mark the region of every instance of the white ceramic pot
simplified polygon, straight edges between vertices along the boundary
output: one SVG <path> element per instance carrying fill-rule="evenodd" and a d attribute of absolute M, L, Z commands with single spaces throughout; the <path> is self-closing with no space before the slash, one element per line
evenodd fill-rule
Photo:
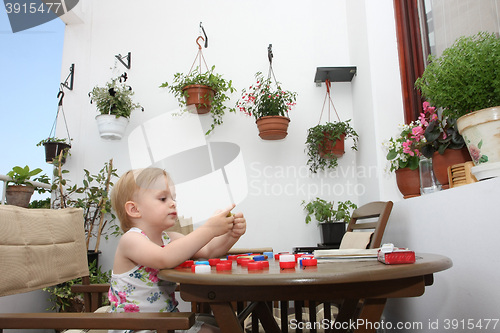
<path fill-rule="evenodd" d="M 461 117 L 457 121 L 457 125 L 459 132 L 463 137 L 473 161 L 475 165 L 471 171 L 478 179 L 490 178 L 496 176 L 500 176 L 500 106 L 475 111 Z M 474 170 L 482 173 L 486 170 L 488 170 L 487 174 L 477 175 Z"/>
<path fill-rule="evenodd" d="M 96 116 L 97 125 L 101 138 L 108 140 L 119 140 L 122 138 L 129 121 L 129 119 L 124 117 L 118 117 L 118 118 L 114 115 L 109 115 L 105 114 Z"/>

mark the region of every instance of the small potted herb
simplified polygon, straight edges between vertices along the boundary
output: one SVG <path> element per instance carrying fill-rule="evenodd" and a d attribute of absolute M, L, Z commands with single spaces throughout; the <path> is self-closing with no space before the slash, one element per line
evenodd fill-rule
<path fill-rule="evenodd" d="M 302 200 L 302 205 L 307 214 L 305 220 L 306 224 L 310 223 L 313 217 L 318 222 L 321 227 L 321 231 L 322 243 L 325 245 L 339 245 L 346 230 L 346 224 L 351 220 L 352 211 L 356 209 L 357 205 L 353 203 L 349 200 L 345 201 L 338 201 L 336 209 L 334 201 L 330 202 L 318 197 L 307 203 Z"/>
<path fill-rule="evenodd" d="M 318 125 L 309 129 L 306 141 L 306 151 L 308 158 L 307 164 L 311 172 L 316 173 L 320 170 L 330 169 L 334 169 L 338 164 L 337 158 L 342 156 L 345 153 L 344 148 L 344 141 L 346 137 L 351 137 L 353 140 L 352 150 L 357 150 L 358 135 L 354 129 L 349 124 L 350 120 L 347 121 L 329 122 L 323 125 L 318 124 Z"/>
<path fill-rule="evenodd" d="M 221 125 L 223 122 L 222 118 L 226 110 L 230 112 L 235 112 L 235 108 L 229 108 L 224 104 L 231 98 L 227 95 L 236 91 L 232 85 L 232 81 L 224 79 L 220 74 L 215 73 L 215 65 L 211 69 L 203 73 L 197 68 L 187 74 L 180 73 L 176 73 L 171 84 L 165 82 L 159 86 L 168 89 L 177 99 L 181 108 L 185 111 L 187 106 L 192 106 L 193 113 L 203 114 L 210 113 L 213 121 L 210 128 L 206 133 L 207 136 L 214 130 L 216 125 Z"/>
<path fill-rule="evenodd" d="M 112 79 L 102 87 L 97 86 L 93 88 L 89 95 L 91 103 L 95 103 L 99 114 L 96 118 L 101 138 L 112 140 L 120 140 L 122 137 L 128 123 L 132 111 L 138 108 L 144 110 L 140 104 L 133 102 L 132 97 L 134 93 L 131 86 L 125 84 L 127 77 L 126 73 L 118 77 Z"/>
<path fill-rule="evenodd" d="M 264 78 L 261 72 L 255 73 L 256 83 L 251 86 L 247 89 L 243 89 L 241 97 L 236 106 L 238 110 L 249 116 L 255 117 L 260 137 L 265 140 L 278 140 L 287 137 L 287 131 L 290 120 L 288 113 L 296 104 L 296 99 L 297 93 L 281 89 L 281 83 L 275 82 L 275 88 L 270 77 Z"/>

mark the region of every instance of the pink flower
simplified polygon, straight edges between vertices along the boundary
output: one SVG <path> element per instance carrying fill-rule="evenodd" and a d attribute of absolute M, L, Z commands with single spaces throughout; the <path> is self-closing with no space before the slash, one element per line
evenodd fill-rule
<path fill-rule="evenodd" d="M 418 141 L 420 141 L 420 140 L 424 134 L 424 129 L 420 126 L 412 128 L 412 138 L 413 138 Z"/>
<path fill-rule="evenodd" d="M 109 301 L 113 303 L 117 303 L 118 301 L 118 299 L 112 292 L 110 288 L 108 291 L 108 297 Z"/>
<path fill-rule="evenodd" d="M 140 309 L 139 308 L 136 304 L 128 304 L 124 306 L 125 313 L 126 312 L 139 312 Z"/>
<path fill-rule="evenodd" d="M 427 121 L 424 113 L 420 113 L 420 117 L 419 115 L 418 119 L 421 123 L 423 126 L 427 126 L 430 124 Z"/>
<path fill-rule="evenodd" d="M 126 302 L 126 296 L 125 292 L 119 292 L 118 295 L 120 298 L 120 304 Z"/>
<path fill-rule="evenodd" d="M 414 156 L 414 152 L 411 147 L 412 143 L 412 141 L 408 140 L 407 141 L 402 143 L 403 148 L 403 152 L 406 154 L 409 154 L 410 156 Z"/>
<path fill-rule="evenodd" d="M 470 154 L 475 163 L 477 163 L 481 157 L 481 152 L 479 148 L 478 148 L 474 145 L 469 145 L 468 149 L 469 149 Z"/>

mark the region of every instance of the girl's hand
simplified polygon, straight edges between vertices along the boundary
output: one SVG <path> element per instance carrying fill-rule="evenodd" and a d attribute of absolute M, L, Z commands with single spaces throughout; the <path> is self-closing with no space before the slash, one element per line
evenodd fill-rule
<path fill-rule="evenodd" d="M 235 216 L 230 214 L 230 212 L 235 206 L 234 204 L 225 209 L 217 211 L 212 217 L 208 219 L 204 225 L 209 231 L 213 233 L 213 237 L 215 237 L 226 234 L 232 230 L 235 219 Z"/>
<path fill-rule="evenodd" d="M 235 220 L 234 221 L 233 226 L 231 230 L 231 236 L 235 238 L 238 238 L 242 236 L 246 231 L 246 220 L 243 215 L 243 213 L 239 212 L 234 215 Z"/>

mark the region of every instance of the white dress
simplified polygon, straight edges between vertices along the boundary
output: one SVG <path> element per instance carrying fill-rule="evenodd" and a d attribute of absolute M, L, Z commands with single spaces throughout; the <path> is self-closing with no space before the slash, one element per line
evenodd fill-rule
<path fill-rule="evenodd" d="M 175 298 L 175 292 L 176 284 L 172 282 L 161 280 L 156 276 L 159 270 L 138 265 L 127 272 L 119 274 L 112 274 L 108 296 L 111 307 L 111 312 L 178 312 L 177 307 L 178 303 Z M 198 332 L 202 324 L 201 322 L 197 322 L 187 331 L 180 331 L 192 333 Z M 163 245 L 169 244 L 170 240 L 166 232 L 162 234 Z M 128 330 L 113 330 L 108 333 L 129 333 L 134 331 Z M 137 232 L 147 237 L 139 228 L 131 228 L 128 232 Z M 139 331 L 142 332 L 152 332 L 150 331 Z"/>

